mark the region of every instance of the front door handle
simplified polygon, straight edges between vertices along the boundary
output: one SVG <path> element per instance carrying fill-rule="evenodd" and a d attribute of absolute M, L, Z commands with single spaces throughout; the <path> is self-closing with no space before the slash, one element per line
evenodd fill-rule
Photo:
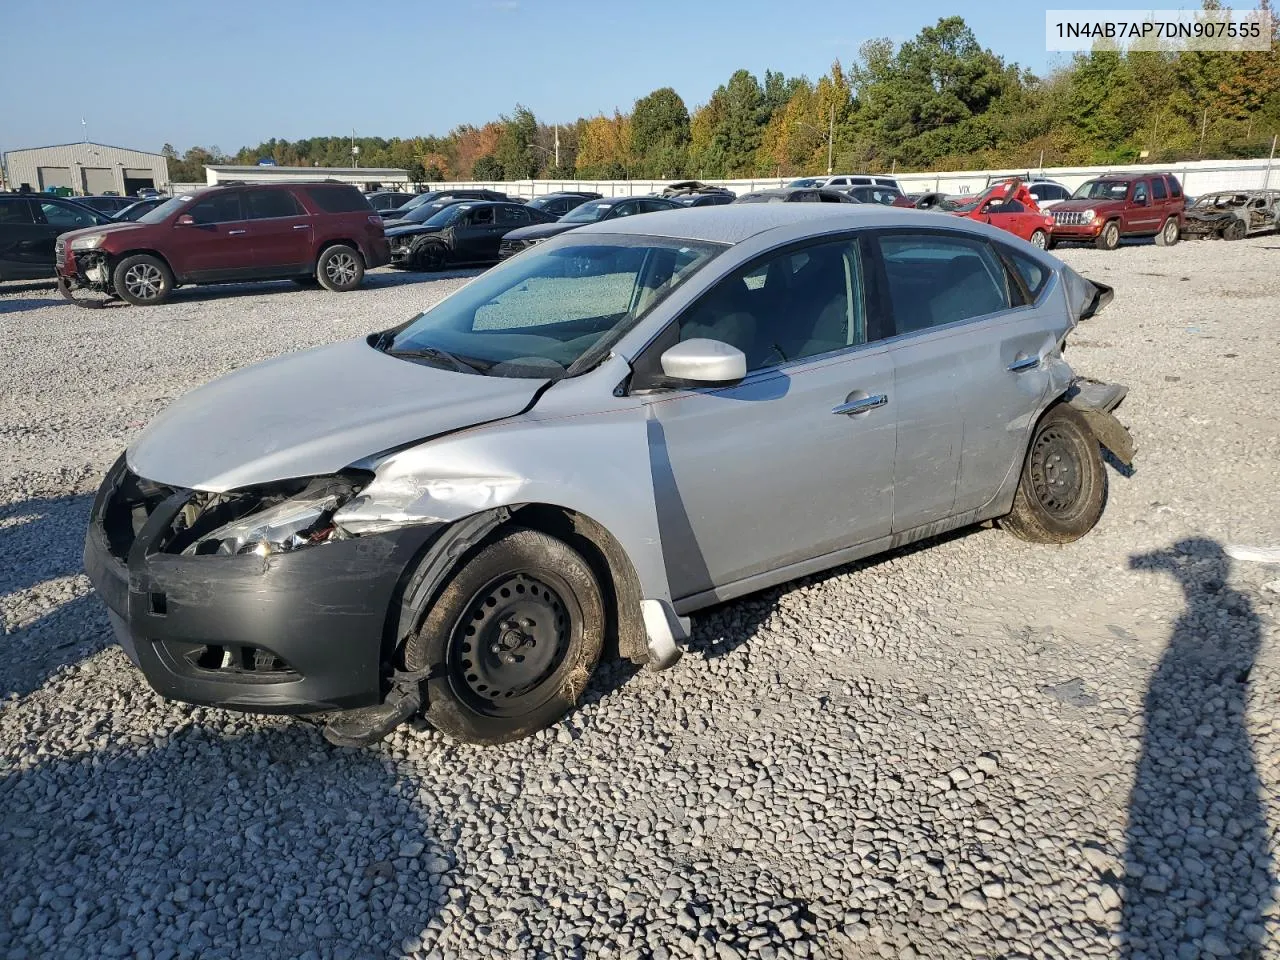
<path fill-rule="evenodd" d="M 292 229 L 297 230 L 305 230 L 310 229 L 309 224 L 300 224 L 292 226 Z"/>
<path fill-rule="evenodd" d="M 233 236 L 245 234 L 247 231 L 243 229 L 238 230 L 229 230 L 228 233 L 229 236 Z"/>
<path fill-rule="evenodd" d="M 854 415 L 864 413 L 887 404 L 888 399 L 886 394 L 874 394 L 846 401 L 832 409 L 832 414 L 845 415 Z"/>
<path fill-rule="evenodd" d="M 1041 362 L 1041 358 L 1037 355 L 1019 357 L 1008 365 L 1007 369 L 1012 372 L 1019 372 L 1031 369 L 1039 366 Z"/>

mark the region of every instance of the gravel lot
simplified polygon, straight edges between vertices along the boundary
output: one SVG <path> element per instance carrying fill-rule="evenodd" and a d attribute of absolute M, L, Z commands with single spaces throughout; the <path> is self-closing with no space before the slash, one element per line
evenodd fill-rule
<path fill-rule="evenodd" d="M 428 729 L 404 728 L 378 747 L 349 753 L 327 747 L 312 726 L 162 702 L 112 643 L 104 614 L 79 567 L 90 492 L 126 440 L 173 397 L 241 364 L 391 324 L 464 281 L 374 272 L 369 288 L 343 297 L 281 285 L 183 292 L 161 309 L 76 310 L 39 285 L 7 285 L 0 295 L 0 864 L 0 955 L 11 957 L 586 957 L 831 958 L 1280 957 L 1280 630 L 1280 569 L 1226 561 L 1223 543 L 1280 543 L 1279 239 L 1059 251 L 1072 265 L 1117 287 L 1114 305 L 1074 333 L 1067 356 L 1079 372 L 1132 385 L 1122 414 L 1141 444 L 1134 476 L 1111 475 L 1110 503 L 1097 531 L 1067 548 L 1025 545 L 994 529 L 974 530 L 730 604 L 696 619 L 694 646 L 676 670 L 659 674 L 602 668 L 581 710 L 529 741 L 487 751 L 454 745 Z"/>

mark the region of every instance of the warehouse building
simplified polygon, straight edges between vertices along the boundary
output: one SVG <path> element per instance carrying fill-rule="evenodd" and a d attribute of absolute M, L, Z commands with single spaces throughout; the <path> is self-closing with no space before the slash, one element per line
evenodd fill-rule
<path fill-rule="evenodd" d="M 139 189 L 150 187 L 165 192 L 170 188 L 166 157 L 161 155 L 90 142 L 73 143 L 9 151 L 3 155 L 6 178 L 9 189 L 19 189 L 26 183 L 32 190 L 42 192 L 56 188 L 69 189 L 73 195 L 117 194 L 123 196 L 136 195 Z"/>
<path fill-rule="evenodd" d="M 208 186 L 230 180 L 252 183 L 277 183 L 333 180 L 354 185 L 365 191 L 380 189 L 407 189 L 411 186 L 407 170 L 397 168 L 357 167 L 280 166 L 268 164 L 255 165 L 209 165 L 205 167 Z"/>

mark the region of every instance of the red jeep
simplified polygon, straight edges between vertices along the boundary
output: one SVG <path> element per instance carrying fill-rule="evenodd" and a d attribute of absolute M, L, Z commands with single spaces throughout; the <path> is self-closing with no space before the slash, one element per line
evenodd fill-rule
<path fill-rule="evenodd" d="M 135 222 L 114 223 L 59 235 L 54 251 L 59 287 L 70 300 L 77 289 L 117 296 L 137 306 L 163 303 L 178 285 L 288 279 L 304 284 L 315 282 L 334 292 L 350 290 L 361 284 L 366 269 L 389 263 L 390 256 L 382 219 L 355 187 L 331 182 L 262 185 L 226 184 L 170 199 Z"/>
<path fill-rule="evenodd" d="M 1076 190 L 1071 198 L 1052 207 L 1053 225 L 1050 239 L 1053 244 L 1064 241 L 1092 242 L 1097 249 L 1114 250 L 1122 237 L 1154 236 L 1156 244 L 1165 246 L 1178 242 L 1184 218 L 1185 200 L 1180 183 L 1171 173 L 1123 175 L 1111 174 L 1088 181 Z"/>

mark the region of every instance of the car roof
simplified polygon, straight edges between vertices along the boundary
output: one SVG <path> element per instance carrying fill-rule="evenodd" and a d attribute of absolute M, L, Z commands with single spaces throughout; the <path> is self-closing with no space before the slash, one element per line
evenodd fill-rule
<path fill-rule="evenodd" d="M 823 229 L 849 227 L 948 226 L 963 230 L 965 221 L 947 214 L 936 214 L 876 204 L 825 204 L 815 203 L 771 204 L 759 203 L 731 204 L 702 207 L 688 207 L 595 223 L 579 228 L 578 233 L 642 235 L 730 244 L 735 244 L 766 231 L 791 229 L 798 234 L 804 234 L 798 227 L 820 221 Z"/>

